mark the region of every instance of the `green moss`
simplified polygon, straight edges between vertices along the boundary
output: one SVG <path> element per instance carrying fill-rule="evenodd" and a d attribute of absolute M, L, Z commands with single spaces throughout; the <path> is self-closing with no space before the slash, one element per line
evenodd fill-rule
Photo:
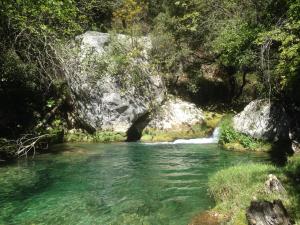
<path fill-rule="evenodd" d="M 247 147 L 246 149 L 241 143 L 235 142 L 233 143 L 226 143 L 222 145 L 224 149 L 229 150 L 236 151 L 240 152 L 247 151 Z"/>
<path fill-rule="evenodd" d="M 151 135 L 146 134 L 142 136 L 141 141 L 144 142 L 151 142 L 153 138 L 153 136 Z"/>
<path fill-rule="evenodd" d="M 121 142 L 126 141 L 126 137 L 127 138 L 125 133 L 108 131 L 100 131 L 102 132 L 97 132 L 94 134 L 90 134 L 82 132 L 67 133 L 64 137 L 64 141 L 67 142 L 77 142 L 96 143 L 102 143 L 117 142 Z"/>
<path fill-rule="evenodd" d="M 224 115 L 219 113 L 206 111 L 205 113 L 204 111 L 204 118 L 206 126 L 212 128 L 216 128 L 218 126 L 222 119 Z"/>
<path fill-rule="evenodd" d="M 141 141 L 146 142 L 169 142 L 173 141 L 177 139 L 186 139 L 195 138 L 206 137 L 210 135 L 213 131 L 213 129 L 205 124 L 200 124 L 202 125 L 196 125 L 189 127 L 182 127 L 181 129 L 173 130 L 165 130 L 147 129 L 144 131 L 142 136 Z"/>
<path fill-rule="evenodd" d="M 235 131 L 232 125 L 232 115 L 227 115 L 229 116 L 225 117 L 221 123 L 221 133 L 219 142 L 222 146 L 223 147 L 228 150 L 241 151 L 251 151 L 266 152 L 271 150 L 272 146 L 272 144 L 266 141 L 256 139 L 241 133 Z"/>

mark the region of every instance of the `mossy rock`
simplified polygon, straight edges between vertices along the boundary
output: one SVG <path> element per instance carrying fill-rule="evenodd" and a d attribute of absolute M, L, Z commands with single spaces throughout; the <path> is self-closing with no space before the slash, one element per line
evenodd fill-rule
<path fill-rule="evenodd" d="M 242 152 L 247 151 L 248 149 L 244 147 L 241 143 L 236 142 L 234 143 L 227 143 L 222 145 L 223 148 L 227 150 Z"/>
<path fill-rule="evenodd" d="M 226 150 L 228 150 L 240 152 L 250 151 L 261 152 L 267 152 L 271 151 L 272 147 L 273 146 L 269 143 L 267 143 L 257 144 L 257 146 L 252 148 L 248 148 L 244 147 L 241 143 L 237 142 L 232 142 L 234 143 L 226 143 L 221 146 Z"/>
<path fill-rule="evenodd" d="M 118 142 L 122 142 L 126 141 L 127 138 L 125 133 L 109 131 L 101 131 L 97 132 L 94 134 L 90 134 L 83 132 L 78 131 L 78 132 L 71 133 L 67 133 L 64 138 L 64 141 L 67 142 L 73 142 L 96 143 L 103 143 Z"/>
<path fill-rule="evenodd" d="M 154 136 L 153 135 L 152 142 L 171 142 L 175 140 L 177 138 L 173 137 L 175 136 L 169 135 L 166 133 L 167 134 L 162 134 Z"/>
<path fill-rule="evenodd" d="M 151 142 L 153 140 L 153 136 L 151 135 L 146 134 L 142 136 L 141 139 L 142 142 Z"/>
<path fill-rule="evenodd" d="M 224 114 L 213 112 L 205 112 L 204 114 L 205 116 L 203 117 L 205 117 L 204 121 L 207 127 L 214 128 L 218 127 L 218 125 L 219 125 L 221 121 L 224 116 Z"/>
<path fill-rule="evenodd" d="M 173 141 L 177 139 L 189 139 L 207 137 L 211 135 L 213 131 L 214 130 L 210 127 L 206 126 L 205 122 L 204 124 L 197 124 L 190 127 L 185 126 L 177 129 L 175 130 L 161 130 L 153 129 L 149 128 L 144 131 L 141 140 L 143 142 L 169 142 Z"/>

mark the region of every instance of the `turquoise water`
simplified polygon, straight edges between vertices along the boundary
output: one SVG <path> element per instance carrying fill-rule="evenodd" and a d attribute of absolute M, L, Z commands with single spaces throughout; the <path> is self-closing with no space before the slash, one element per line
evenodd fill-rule
<path fill-rule="evenodd" d="M 213 202 L 207 193 L 207 178 L 220 169 L 231 165 L 245 162 L 262 160 L 261 155 L 238 153 L 220 150 L 217 145 L 147 145 L 136 143 L 123 143 L 121 144 L 95 144 L 63 145 L 57 146 L 52 154 L 45 154 L 38 156 L 34 159 L 20 160 L 16 164 L 0 167 L 0 224 L 51 224 L 56 225 L 65 224 L 132 225 L 187 225 L 193 216 L 213 206 Z"/>

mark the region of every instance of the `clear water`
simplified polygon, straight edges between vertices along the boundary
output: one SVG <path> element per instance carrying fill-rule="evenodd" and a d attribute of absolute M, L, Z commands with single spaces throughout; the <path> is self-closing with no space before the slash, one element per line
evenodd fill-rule
<path fill-rule="evenodd" d="M 45 224 L 62 225 L 66 224 L 129 225 L 187 225 L 192 218 L 200 212 L 213 207 L 214 203 L 207 193 L 207 182 L 209 177 L 220 169 L 235 164 L 252 161 L 262 161 L 261 155 L 229 152 L 220 150 L 216 145 L 146 145 L 135 143 L 125 143 L 121 144 L 101 144 L 63 145 L 55 147 L 56 153 L 40 155 L 33 160 L 21 160 L 16 164 L 0 167 L 0 224 L 32 225 Z"/>

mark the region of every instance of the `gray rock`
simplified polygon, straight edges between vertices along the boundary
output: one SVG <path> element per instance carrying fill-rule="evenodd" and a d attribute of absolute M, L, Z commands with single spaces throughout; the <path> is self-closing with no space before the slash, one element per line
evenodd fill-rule
<path fill-rule="evenodd" d="M 128 56 L 130 60 L 129 64 L 133 66 L 139 66 L 139 72 L 143 79 L 143 84 L 134 85 L 130 83 L 134 75 L 123 70 L 124 74 L 120 74 L 113 62 L 109 60 L 111 49 L 111 37 L 109 34 L 89 31 L 80 36 L 76 37 L 76 44 L 71 44 L 69 53 L 66 57 L 64 54 L 64 70 L 66 79 L 71 91 L 71 94 L 74 106 L 74 113 L 78 122 L 84 127 L 92 131 L 99 130 L 110 130 L 120 132 L 127 132 L 130 127 L 141 117 L 149 112 L 154 107 L 160 105 L 164 98 L 165 88 L 161 78 L 156 71 L 150 68 L 148 60 L 148 52 L 151 48 L 151 40 L 145 37 L 134 39 L 124 35 L 117 35 L 116 38 L 120 45 L 126 48 L 125 50 L 131 50 L 133 41 L 141 47 L 141 54 L 134 57 Z M 127 81 L 122 79 L 126 76 Z"/>
<path fill-rule="evenodd" d="M 265 183 L 265 185 L 267 192 L 271 193 L 274 192 L 282 193 L 286 193 L 286 191 L 282 184 L 281 183 L 275 175 L 271 174 L 268 175 L 268 179 Z"/>
<path fill-rule="evenodd" d="M 203 111 L 194 104 L 173 97 L 166 101 L 155 114 L 146 128 L 150 128 L 158 130 L 176 130 L 180 129 L 185 126 L 189 127 L 197 124 L 201 124 L 204 118 Z"/>
<path fill-rule="evenodd" d="M 248 222 L 249 225 L 291 225 L 293 224 L 283 204 L 280 200 L 276 200 L 272 203 L 267 201 L 252 201 L 250 206 L 247 210 L 246 215 Z"/>
<path fill-rule="evenodd" d="M 292 149 L 295 154 L 299 154 L 300 152 L 300 143 L 298 141 L 294 140 L 292 142 Z"/>
<path fill-rule="evenodd" d="M 269 140 L 275 141 L 279 139 L 289 139 L 289 124 L 288 117 L 283 108 L 278 104 L 272 103 L 265 99 L 262 100 L 256 100 L 247 105 L 244 110 L 233 118 L 233 128 L 237 131 L 258 139 Z"/>

